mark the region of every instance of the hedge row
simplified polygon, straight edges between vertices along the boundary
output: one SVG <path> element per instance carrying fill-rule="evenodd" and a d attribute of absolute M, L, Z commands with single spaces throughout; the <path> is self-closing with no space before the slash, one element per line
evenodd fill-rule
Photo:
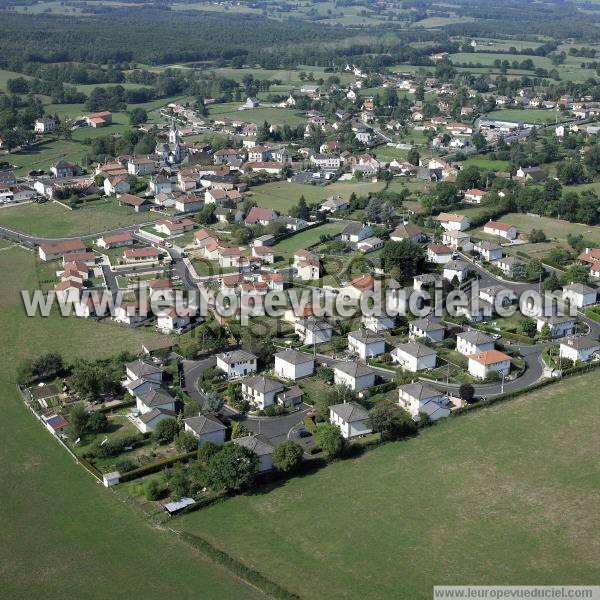
<path fill-rule="evenodd" d="M 285 600 L 295 600 L 301 597 L 286 590 L 278 584 L 268 579 L 259 572 L 251 568 L 224 552 L 216 548 L 206 540 L 195 535 L 185 532 L 180 532 L 179 535 L 181 539 L 207 556 L 219 564 L 227 568 L 241 578 L 256 587 L 269 596 Z"/>
<path fill-rule="evenodd" d="M 162 470 L 167 467 L 180 462 L 187 462 L 197 456 L 197 450 L 193 450 L 192 452 L 187 453 L 152 463 L 127 472 L 122 474 L 120 478 L 120 482 L 132 481 L 132 480 L 152 474 Z"/>

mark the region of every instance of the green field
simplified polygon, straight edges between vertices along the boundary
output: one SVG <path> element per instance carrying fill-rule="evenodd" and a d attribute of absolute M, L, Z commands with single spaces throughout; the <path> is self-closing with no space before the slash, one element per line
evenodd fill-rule
<path fill-rule="evenodd" d="M 599 524 L 592 511 L 600 475 L 597 458 L 600 448 L 596 425 L 600 412 L 593 386 L 600 384 L 599 371 L 442 424 L 406 442 L 386 444 L 358 458 L 336 462 L 317 473 L 291 480 L 264 493 L 242 496 L 179 519 L 178 527 L 203 537 L 269 575 L 303 597 L 364 598 L 431 598 L 433 584 L 559 584 L 569 581 L 591 584 L 598 580 Z"/>
<path fill-rule="evenodd" d="M 552 110 L 540 109 L 500 109 L 488 113 L 488 117 L 503 120 L 530 123 L 551 123 L 564 121 L 566 117 L 565 115 Z"/>
<path fill-rule="evenodd" d="M 3 413 L 0 429 L 2 440 L 0 479 L 3 491 L 0 514 L 3 524 L 3 542 L 0 549 L 4 598 L 107 598 L 142 597 L 160 600 L 171 597 L 192 598 L 202 589 L 204 597 L 235 598 L 259 598 L 257 594 L 234 577 L 176 540 L 171 534 L 151 526 L 112 493 L 96 483 L 86 471 L 74 462 L 39 424 L 19 399 L 14 384 L 15 369 L 24 358 L 50 351 L 62 352 L 69 359 L 108 356 L 120 350 L 138 351 L 141 342 L 156 335 L 151 330 L 122 328 L 109 322 L 99 323 L 73 318 L 26 318 L 18 290 L 35 287 L 34 254 L 18 248 L 0 252 L 0 271 L 4 283 L 0 291 L 0 329 L 11 359 L 3 361 L 0 370 Z"/>
<path fill-rule="evenodd" d="M 528 235 L 532 229 L 542 229 L 545 233 L 547 238 L 565 242 L 568 234 L 581 235 L 586 239 L 596 245 L 600 245 L 600 227 L 569 222 L 548 217 L 539 217 L 521 213 L 510 213 L 499 219 L 502 222 L 511 224 L 517 227 L 520 234 Z M 469 214 L 465 211 L 458 211 L 464 214 Z"/>
<path fill-rule="evenodd" d="M 273 246 L 276 261 L 287 260 L 291 259 L 295 251 L 306 248 L 317 243 L 322 235 L 338 235 L 343 229 L 346 223 L 340 222 L 327 223 L 309 230 L 297 234 L 283 240 Z"/>
<path fill-rule="evenodd" d="M 266 121 L 271 124 L 282 125 L 286 124 L 293 126 L 304 124 L 306 120 L 302 113 L 291 109 L 281 108 L 262 107 L 246 110 L 238 110 L 239 106 L 244 102 L 235 103 L 216 104 L 209 106 L 209 114 L 212 119 L 227 119 L 240 121 L 248 123 L 262 124 Z"/>
<path fill-rule="evenodd" d="M 282 213 L 287 213 L 291 207 L 296 204 L 303 194 L 308 204 L 324 201 L 328 197 L 335 195 L 343 195 L 348 197 L 353 193 L 359 196 L 380 191 L 385 187 L 383 182 L 374 183 L 368 182 L 363 183 L 339 182 L 326 186 L 289 183 L 284 181 L 264 184 L 251 188 L 252 198 L 259 206 L 276 210 Z"/>
<path fill-rule="evenodd" d="M 492 160 L 487 158 L 483 156 L 468 157 L 466 160 L 462 162 L 463 167 L 475 166 L 482 170 L 499 171 L 508 171 L 509 167 L 509 161 L 499 160 Z"/>
<path fill-rule="evenodd" d="M 13 79 L 19 78 L 21 77 L 26 79 L 30 79 L 30 77 L 16 72 L 3 69 L 0 69 L 0 90 L 5 91 L 7 90 L 7 84 L 8 80 Z"/>
<path fill-rule="evenodd" d="M 161 218 L 161 214 L 154 212 L 136 213 L 131 209 L 119 206 L 114 199 L 104 199 L 93 202 L 90 206 L 74 210 L 69 210 L 57 203 L 49 202 L 42 204 L 33 203 L 0 209 L 0 224 L 23 233 L 43 237 L 61 237 L 83 235 L 104 231 L 121 226 L 157 220 Z"/>
<path fill-rule="evenodd" d="M 64 160 L 78 164 L 81 164 L 88 152 L 87 147 L 75 141 L 61 140 L 53 138 L 49 138 L 36 145 L 26 152 L 18 152 L 7 155 L 4 159 L 17 167 L 16 171 L 17 175 L 25 175 L 32 170 L 48 170 L 50 166 L 59 160 Z"/>

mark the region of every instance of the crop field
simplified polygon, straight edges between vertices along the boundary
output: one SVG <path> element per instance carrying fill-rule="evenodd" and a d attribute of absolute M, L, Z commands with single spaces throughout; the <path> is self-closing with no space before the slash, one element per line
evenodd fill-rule
<path fill-rule="evenodd" d="M 567 580 L 591 584 L 598 580 L 600 569 L 594 557 L 600 552 L 598 523 L 589 512 L 596 494 L 599 472 L 596 458 L 600 449 L 596 426 L 600 411 L 593 389 L 600 381 L 598 371 L 435 426 L 409 441 L 386 444 L 357 458 L 339 461 L 309 476 L 293 479 L 262 493 L 238 497 L 181 518 L 178 525 L 266 572 L 303 597 L 321 596 L 375 598 L 390 597 L 431 598 L 433 584 L 559 584 Z"/>
<path fill-rule="evenodd" d="M 57 203 L 49 202 L 42 204 L 31 203 L 18 206 L 12 206 L 0 209 L 0 225 L 4 226 L 29 235 L 34 235 L 42 237 L 57 237 L 83 235 L 109 230 L 121 226 L 158 220 L 162 217 L 159 213 L 153 212 L 137 213 L 130 209 L 121 206 L 113 199 L 97 200 L 86 207 L 74 210 L 69 210 Z"/>
<path fill-rule="evenodd" d="M 144 329 L 131 330 L 111 324 L 52 316 L 48 318 L 26 318 L 18 290 L 35 287 L 34 254 L 15 247 L 0 253 L 0 273 L 4 282 L 0 292 L 0 327 L 5 345 L 11 349 L 11 361 L 2 361 L 0 369 L 3 415 L 0 431 L 3 441 L 1 453 L 0 480 L 3 489 L 0 514 L 3 524 L 3 543 L 0 548 L 0 560 L 3 566 L 3 596 L 7 598 L 41 597 L 52 598 L 64 597 L 66 587 L 70 596 L 103 599 L 110 597 L 144 597 L 158 600 L 173 596 L 192 597 L 200 588 L 219 598 L 259 598 L 254 591 L 165 532 L 151 526 L 112 493 L 93 481 L 90 475 L 77 465 L 38 423 L 19 398 L 14 383 L 15 370 L 23 359 L 51 351 L 60 352 L 68 359 L 108 357 L 117 350 L 139 351 L 141 342 L 158 335 Z"/>

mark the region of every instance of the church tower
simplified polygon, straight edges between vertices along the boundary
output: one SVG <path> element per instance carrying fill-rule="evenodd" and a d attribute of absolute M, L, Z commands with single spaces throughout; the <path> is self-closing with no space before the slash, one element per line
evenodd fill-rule
<path fill-rule="evenodd" d="M 171 124 L 169 131 L 169 144 L 177 145 L 178 146 L 180 142 L 179 137 L 179 133 L 174 120 L 173 121 L 172 119 Z"/>

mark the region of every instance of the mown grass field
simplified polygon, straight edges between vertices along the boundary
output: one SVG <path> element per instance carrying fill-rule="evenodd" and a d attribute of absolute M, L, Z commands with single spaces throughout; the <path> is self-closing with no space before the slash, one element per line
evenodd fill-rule
<path fill-rule="evenodd" d="M 44 237 L 57 237 L 83 235 L 112 229 L 117 227 L 144 222 L 154 221 L 161 218 L 161 214 L 154 212 L 136 213 L 131 209 L 119 206 L 114 199 L 100 199 L 86 207 L 74 210 L 69 210 L 57 203 L 49 202 L 42 204 L 31 203 L 19 206 L 13 206 L 0 209 L 0 225 L 13 229 L 26 234 Z"/>
<path fill-rule="evenodd" d="M 521 213 L 509 213 L 498 220 L 505 223 L 509 223 L 516 226 L 520 234 L 528 235 L 532 229 L 542 229 L 548 238 L 566 243 L 567 234 L 583 235 L 584 239 L 588 240 L 596 245 L 600 245 L 600 227 L 575 223 L 546 217 L 539 217 Z M 462 213 L 469 214 L 465 211 L 458 211 Z"/>
<path fill-rule="evenodd" d="M 199 535 L 275 578 L 303 597 L 366 598 L 431 598 L 433 584 L 559 584 L 569 581 L 591 584 L 598 580 L 599 524 L 592 511 L 600 476 L 597 458 L 600 447 L 596 424 L 600 409 L 593 386 L 600 384 L 599 371 L 439 425 L 406 442 L 387 444 L 354 459 L 337 462 L 314 474 L 291 480 L 270 490 L 237 498 L 181 518 L 177 526 Z"/>
<path fill-rule="evenodd" d="M 551 123 L 563 121 L 566 117 L 561 113 L 552 110 L 540 109 L 533 109 L 503 109 L 491 111 L 488 116 L 496 119 L 528 123 Z"/>
<path fill-rule="evenodd" d="M 269 183 L 251 188 L 252 198 L 259 206 L 272 209 L 286 214 L 292 206 L 296 205 L 303 194 L 308 204 L 323 201 L 327 198 L 334 195 L 342 195 L 348 197 L 353 193 L 359 196 L 380 191 L 385 187 L 383 182 L 372 183 L 366 182 L 355 183 L 351 182 L 337 182 L 327 186 L 298 184 L 282 181 Z"/>
<path fill-rule="evenodd" d="M 3 441 L 0 452 L 0 484 L 3 490 L 0 505 L 3 539 L 0 549 L 2 596 L 8 598 L 63 597 L 108 598 L 141 597 L 159 600 L 170 597 L 192 598 L 201 590 L 204 597 L 240 599 L 259 597 L 254 591 L 165 532 L 151 526 L 110 492 L 96 483 L 42 428 L 19 399 L 14 384 L 15 369 L 24 358 L 50 351 L 62 352 L 67 359 L 109 356 L 120 350 L 139 351 L 141 341 L 157 335 L 146 329 L 130 330 L 106 322 L 99 324 L 81 319 L 26 318 L 18 291 L 35 287 L 34 254 L 19 248 L 0 251 L 0 272 L 3 284 L 0 290 L 0 328 L 9 359 L 0 364 L 0 386 L 3 417 L 0 423 L 0 433 Z"/>
<path fill-rule="evenodd" d="M 19 152 L 8 154 L 4 159 L 18 168 L 15 171 L 17 175 L 25 176 L 30 170 L 48 170 L 50 166 L 60 160 L 64 160 L 80 165 L 89 151 L 87 147 L 75 141 L 65 140 L 53 138 L 48 138 L 25 152 Z"/>
<path fill-rule="evenodd" d="M 471 166 L 475 166 L 482 170 L 497 171 L 507 171 L 509 167 L 509 161 L 499 160 L 492 160 L 483 156 L 477 156 L 473 157 L 470 157 L 461 163 L 465 168 Z"/>
<path fill-rule="evenodd" d="M 318 242 L 323 235 L 329 235 L 333 236 L 338 234 L 344 229 L 345 225 L 343 222 L 332 222 L 304 231 L 283 240 L 273 246 L 276 263 L 285 260 L 290 260 L 293 256 L 294 252 L 300 249 L 304 249 Z"/>
<path fill-rule="evenodd" d="M 244 102 L 233 102 L 235 103 L 217 104 L 209 106 L 209 114 L 212 119 L 227 119 L 241 121 L 247 123 L 253 123 L 261 125 L 266 121 L 271 124 L 282 125 L 286 124 L 293 126 L 304 124 L 306 120 L 303 114 L 297 111 L 285 108 L 259 107 L 254 109 L 242 110 L 238 110 L 239 106 Z"/>

